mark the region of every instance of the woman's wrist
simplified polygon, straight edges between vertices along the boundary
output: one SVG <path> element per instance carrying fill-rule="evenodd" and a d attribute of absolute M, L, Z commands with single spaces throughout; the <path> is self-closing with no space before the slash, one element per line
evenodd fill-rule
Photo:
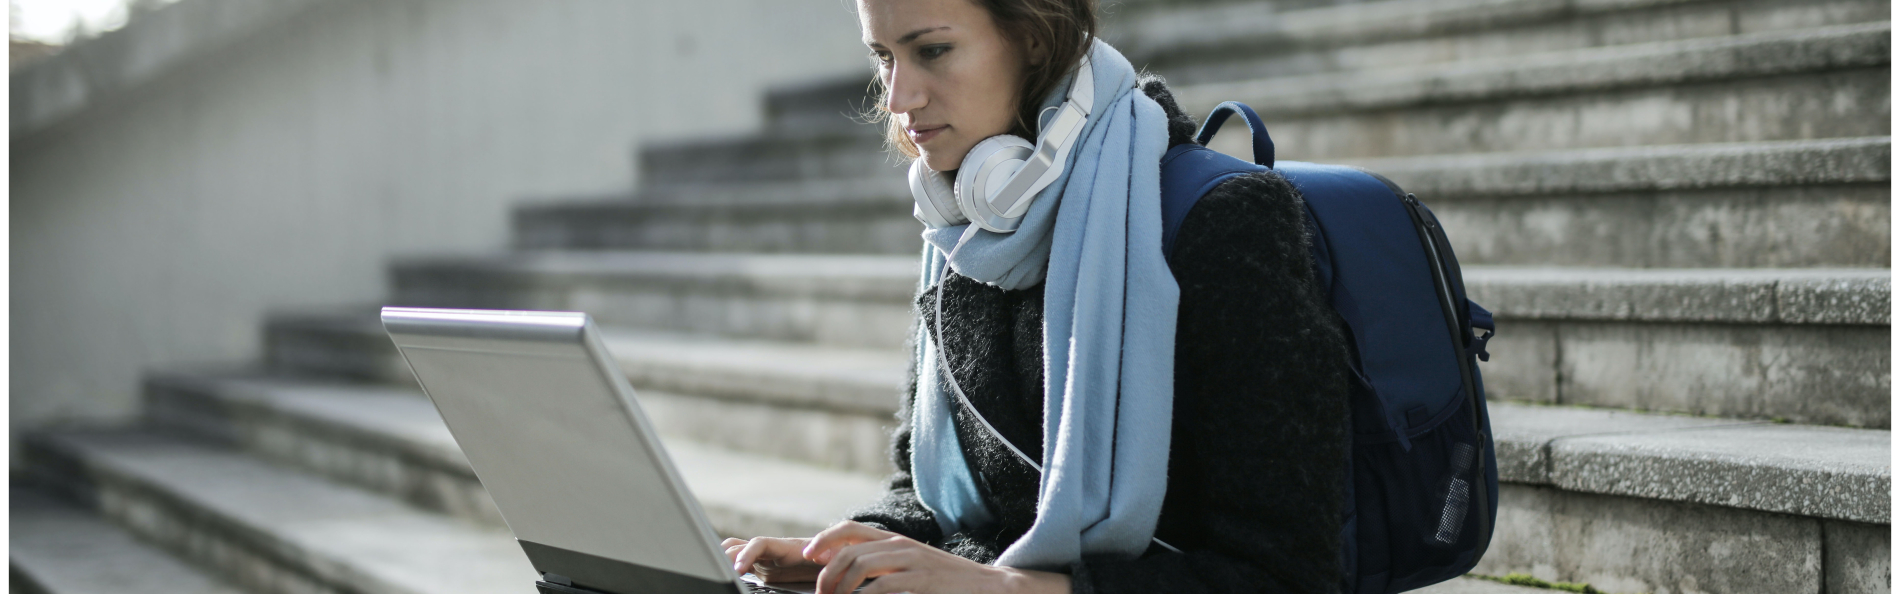
<path fill-rule="evenodd" d="M 1003 591 L 1018 594 L 1068 594 L 1071 590 L 1071 581 L 1070 576 L 1060 573 L 1010 568 L 998 568 L 1003 570 L 1005 574 Z"/>

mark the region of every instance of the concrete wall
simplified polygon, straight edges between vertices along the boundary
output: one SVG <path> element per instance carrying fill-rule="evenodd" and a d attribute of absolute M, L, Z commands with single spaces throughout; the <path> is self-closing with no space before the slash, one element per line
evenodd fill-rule
<path fill-rule="evenodd" d="M 15 112 L 11 164 L 11 408 L 13 429 L 59 421 L 124 419 L 137 411 L 137 382 L 142 368 L 182 363 L 253 360 L 265 310 L 378 301 L 385 293 L 383 262 L 394 254 L 504 249 L 510 206 L 525 200 L 627 192 L 637 181 L 632 149 L 643 141 L 754 130 L 761 122 L 761 92 L 765 86 L 866 71 L 850 3 L 844 0 L 558 0 L 312 0 L 291 14 L 160 69 L 127 66 L 141 54 L 73 51 L 49 63 L 69 73 L 61 84 L 89 83 L 100 91 L 84 98 L 82 109 L 23 128 Z M 198 32 L 167 19 L 148 19 L 93 41 L 103 47 L 137 37 L 161 47 Z M 165 11 L 238 4 L 247 0 L 184 0 Z M 29 97 L 41 83 L 14 76 L 14 97 Z"/>

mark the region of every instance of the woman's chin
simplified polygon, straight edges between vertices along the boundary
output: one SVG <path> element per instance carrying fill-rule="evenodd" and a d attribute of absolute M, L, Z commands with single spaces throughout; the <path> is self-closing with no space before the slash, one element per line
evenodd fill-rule
<path fill-rule="evenodd" d="M 944 172 L 953 171 L 960 167 L 961 161 L 961 155 L 949 156 L 940 153 L 936 154 L 926 151 L 919 157 L 931 171 Z"/>

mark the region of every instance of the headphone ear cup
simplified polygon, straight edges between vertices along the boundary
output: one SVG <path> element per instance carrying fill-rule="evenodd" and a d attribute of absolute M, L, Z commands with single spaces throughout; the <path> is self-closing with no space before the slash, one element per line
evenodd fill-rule
<path fill-rule="evenodd" d="M 968 218 L 960 208 L 956 196 L 956 192 L 944 174 L 929 169 L 919 158 L 912 163 L 908 174 L 909 184 L 915 201 L 913 216 L 930 228 L 941 228 L 961 225 L 968 222 Z"/>
<path fill-rule="evenodd" d="M 993 195 L 1007 185 L 1016 172 L 1021 169 L 1035 150 L 1035 145 L 1024 139 L 1013 135 L 999 135 L 984 139 L 968 152 L 960 165 L 955 186 L 957 204 L 960 210 L 973 224 L 995 233 L 1009 233 L 1015 230 L 1021 219 L 1021 213 L 1014 217 L 1006 217 L 992 204 L 998 201 L 1013 202 L 1020 200 L 1032 200 L 1033 196 L 1016 198 Z M 1019 213 L 1026 212 L 1026 203 L 1013 209 Z"/>

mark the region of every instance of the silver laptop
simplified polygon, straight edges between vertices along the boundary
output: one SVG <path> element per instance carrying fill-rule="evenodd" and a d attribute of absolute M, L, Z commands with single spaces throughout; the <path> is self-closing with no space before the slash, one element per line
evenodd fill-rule
<path fill-rule="evenodd" d="M 586 313 L 402 308 L 382 309 L 384 327 L 435 406 L 541 579 L 536 585 L 545 594 L 594 594 L 810 592 L 809 584 L 766 588 L 734 572 L 699 504 L 682 481 L 627 382 L 607 352 L 597 328 Z"/>

